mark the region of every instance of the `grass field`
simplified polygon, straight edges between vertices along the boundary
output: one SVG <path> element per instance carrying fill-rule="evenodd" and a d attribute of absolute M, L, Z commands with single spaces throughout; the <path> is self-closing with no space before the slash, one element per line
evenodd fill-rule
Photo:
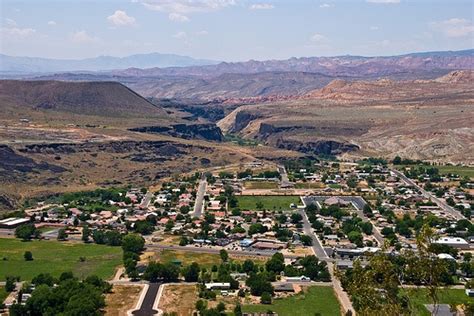
<path fill-rule="evenodd" d="M 77 276 L 82 278 L 89 275 L 95 274 L 103 278 L 108 278 L 112 277 L 115 269 L 121 263 L 122 257 L 122 251 L 120 247 L 112 247 L 100 245 L 51 241 L 37 241 L 23 242 L 17 239 L 12 239 L 0 238 L 0 258 L 8 259 L 0 261 L 0 280 L 4 281 L 6 275 L 20 276 L 22 280 L 30 280 L 40 273 L 49 273 L 57 277 L 63 272 L 67 271 L 71 271 Z M 23 256 L 25 251 L 32 251 L 34 261 L 25 261 Z M 86 261 L 80 262 L 79 257 L 85 257 Z"/>
<path fill-rule="evenodd" d="M 178 250 L 161 250 L 153 260 L 159 261 L 163 263 L 171 262 L 174 260 L 180 260 L 183 266 L 189 265 L 193 262 L 200 263 L 198 264 L 202 267 L 210 268 L 214 265 L 219 265 L 221 262 L 220 256 L 217 254 L 197 253 L 189 252 Z M 251 256 L 238 256 L 230 255 L 230 260 L 237 262 L 242 262 L 249 258 L 258 263 L 267 259 L 263 257 Z"/>
<path fill-rule="evenodd" d="M 432 166 L 438 169 L 440 174 L 457 174 L 461 176 L 462 177 L 466 176 L 472 179 L 474 179 L 474 167 L 464 166 L 453 166 L 448 165 L 444 166 Z M 415 166 L 411 165 L 396 165 L 395 168 L 400 170 L 404 168 L 405 167 L 416 167 L 416 164 Z"/>
<path fill-rule="evenodd" d="M 424 304 L 430 304 L 433 302 L 428 298 L 428 293 L 426 289 L 415 289 L 411 290 L 406 290 L 416 315 L 423 315 L 429 316 L 430 314 L 426 308 L 425 308 Z M 473 302 L 474 298 L 470 298 L 465 294 L 465 290 L 461 289 L 439 289 L 439 304 L 454 304 L 458 305 L 469 302 Z"/>
<path fill-rule="evenodd" d="M 323 183 L 319 182 L 297 182 L 299 183 L 295 183 L 295 188 L 298 189 L 311 189 L 324 188 L 325 186 Z"/>
<path fill-rule="evenodd" d="M 244 183 L 244 187 L 247 189 L 276 189 L 280 186 L 279 185 L 277 182 L 271 181 L 247 181 L 245 182 Z"/>
<path fill-rule="evenodd" d="M 340 315 L 340 308 L 339 303 L 335 295 L 332 287 L 315 286 L 309 288 L 304 294 L 300 294 L 284 299 L 275 299 L 271 305 L 243 305 L 243 312 L 266 312 L 270 310 L 277 313 L 280 316 L 296 316 L 315 315 L 315 313 L 325 316 Z"/>
<path fill-rule="evenodd" d="M 437 166 L 435 167 L 439 169 L 440 174 L 445 174 L 452 173 L 457 174 L 461 176 L 468 176 L 466 177 L 474 178 L 474 169 L 473 167 L 463 166 Z"/>
<path fill-rule="evenodd" d="M 255 210 L 258 202 L 262 203 L 264 208 L 268 210 L 289 210 L 292 203 L 301 204 L 301 200 L 300 200 L 299 196 L 252 196 L 246 195 L 248 196 L 237 196 L 238 204 L 239 208 L 243 210 Z"/>
<path fill-rule="evenodd" d="M 180 260 L 183 266 L 191 264 L 193 262 L 199 263 L 200 267 L 206 267 L 208 268 L 214 265 L 219 265 L 221 261 L 219 254 L 213 254 L 197 253 L 175 250 L 162 250 L 158 255 L 158 260 L 163 263 L 170 262 L 174 260 Z"/>

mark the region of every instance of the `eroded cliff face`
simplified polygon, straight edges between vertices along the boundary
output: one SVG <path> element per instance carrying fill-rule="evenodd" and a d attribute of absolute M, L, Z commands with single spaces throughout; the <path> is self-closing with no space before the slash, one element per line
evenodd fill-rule
<path fill-rule="evenodd" d="M 229 131 L 229 132 L 233 133 L 237 133 L 242 131 L 244 129 L 253 121 L 261 117 L 258 116 L 258 115 L 244 111 L 240 111 L 236 113 L 235 118 L 235 119 L 232 126 Z"/>
<path fill-rule="evenodd" d="M 357 145 L 346 142 L 339 141 L 333 140 L 320 140 L 304 142 L 300 141 L 284 139 L 279 139 L 276 143 L 276 147 L 283 149 L 292 150 L 309 154 L 320 155 L 318 154 L 337 155 L 349 152 L 353 152 L 361 149 Z"/>
<path fill-rule="evenodd" d="M 200 139 L 212 141 L 216 141 L 221 142 L 224 138 L 221 129 L 213 123 L 204 123 L 202 124 L 175 124 L 170 127 L 156 126 L 150 126 L 140 127 L 129 129 L 131 131 L 146 133 L 158 133 L 172 136 L 187 139 Z"/>

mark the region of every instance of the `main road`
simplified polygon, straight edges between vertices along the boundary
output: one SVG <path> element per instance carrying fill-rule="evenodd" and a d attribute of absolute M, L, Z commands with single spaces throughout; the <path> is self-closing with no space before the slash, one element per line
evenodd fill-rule
<path fill-rule="evenodd" d="M 427 198 L 436 203 L 438 207 L 439 207 L 446 212 L 452 215 L 456 220 L 465 219 L 467 219 L 462 214 L 462 213 L 448 205 L 447 203 L 439 199 L 431 193 L 427 191 L 418 185 L 411 179 L 407 177 L 401 172 L 397 170 L 393 169 L 391 171 L 400 178 L 407 184 L 416 188 Z"/>
<path fill-rule="evenodd" d="M 327 267 L 331 277 L 332 286 L 343 309 L 345 313 L 351 310 L 351 315 L 356 315 L 350 299 L 348 295 L 342 287 L 341 283 L 335 274 L 334 265 L 335 260 L 329 257 L 324 249 L 317 236 L 312 229 L 311 225 L 305 211 L 301 209 L 298 210 L 303 217 L 303 228 L 306 234 L 312 238 L 313 242 L 312 249 L 316 256 L 321 260 L 327 262 Z"/>
<path fill-rule="evenodd" d="M 193 217 L 197 217 L 198 218 L 202 216 L 202 212 L 204 207 L 204 197 L 206 190 L 207 185 L 207 181 L 204 173 L 203 173 L 200 180 L 197 191 L 196 196 L 194 207 Z"/>

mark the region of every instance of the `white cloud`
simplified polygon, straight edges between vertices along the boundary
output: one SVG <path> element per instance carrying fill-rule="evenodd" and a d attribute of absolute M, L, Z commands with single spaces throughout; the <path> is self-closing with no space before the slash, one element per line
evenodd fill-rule
<path fill-rule="evenodd" d="M 47 25 L 52 26 L 56 26 L 57 24 L 55 21 L 51 20 L 47 22 Z"/>
<path fill-rule="evenodd" d="M 189 20 L 190 19 L 186 16 L 178 13 L 170 13 L 169 16 L 168 16 L 171 21 L 180 22 L 188 22 Z"/>
<path fill-rule="evenodd" d="M 199 36 L 204 36 L 209 34 L 208 31 L 204 30 L 200 30 L 202 31 L 197 31 L 195 34 Z"/>
<path fill-rule="evenodd" d="M 269 10 L 274 8 L 274 5 L 266 3 L 261 3 L 259 4 L 252 4 L 249 8 L 249 9 L 254 10 Z"/>
<path fill-rule="evenodd" d="M 447 37 L 454 38 L 464 37 L 469 35 L 474 34 L 474 24 L 470 21 L 466 19 L 460 18 L 453 18 L 443 21 L 430 23 L 430 26 L 436 30 L 442 33 Z"/>
<path fill-rule="evenodd" d="M 226 7 L 231 6 L 236 4 L 236 0 L 136 0 L 133 2 L 138 2 L 143 4 L 147 9 L 158 11 L 170 13 L 175 13 L 186 14 L 196 12 L 206 12 L 215 11 Z"/>
<path fill-rule="evenodd" d="M 322 4 L 318 7 L 323 8 L 329 8 L 333 6 L 333 5 L 325 3 Z"/>
<path fill-rule="evenodd" d="M 14 39 L 23 38 L 30 36 L 36 33 L 36 30 L 32 28 L 24 28 L 18 27 L 18 26 L 15 20 L 7 18 L 5 21 L 6 21 L 6 26 L 0 28 L 0 33 L 1 37 L 10 37 Z"/>
<path fill-rule="evenodd" d="M 82 30 L 83 31 L 78 31 L 72 34 L 71 39 L 73 42 L 78 43 L 92 43 L 100 41 L 98 37 L 90 36 L 86 31 Z"/>
<path fill-rule="evenodd" d="M 313 42 L 322 42 L 326 40 L 327 39 L 324 35 L 317 33 L 316 33 L 312 35 L 310 39 Z"/>
<path fill-rule="evenodd" d="M 4 36 L 18 37 L 21 38 L 27 37 L 36 33 L 36 30 L 31 28 L 22 28 L 12 27 L 9 27 L 5 28 L 0 28 L 0 33 Z"/>
<path fill-rule="evenodd" d="M 108 16 L 107 19 L 110 23 L 116 26 L 130 26 L 135 25 L 136 21 L 134 17 L 128 16 L 126 12 L 121 10 L 116 10 L 113 15 Z"/>
<path fill-rule="evenodd" d="M 374 31 L 379 30 L 379 27 L 377 26 L 372 26 L 371 25 L 370 30 Z"/>
<path fill-rule="evenodd" d="M 183 31 L 181 31 L 177 33 L 172 36 L 177 39 L 183 40 L 187 39 L 187 33 Z"/>
<path fill-rule="evenodd" d="M 10 27 L 16 27 L 17 25 L 16 21 L 12 19 L 8 18 L 6 18 L 6 25 Z"/>
<path fill-rule="evenodd" d="M 396 4 L 400 3 L 400 0 L 367 0 L 365 1 L 369 3 L 386 4 Z"/>

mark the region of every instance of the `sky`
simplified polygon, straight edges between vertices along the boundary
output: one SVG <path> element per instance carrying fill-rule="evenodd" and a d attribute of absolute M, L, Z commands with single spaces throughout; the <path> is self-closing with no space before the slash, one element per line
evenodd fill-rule
<path fill-rule="evenodd" d="M 100 55 L 125 56 L 133 54 L 154 52 L 171 53 L 221 61 L 233 61 L 279 59 L 308 56 L 362 55 L 367 56 L 392 55 L 424 51 L 457 50 L 474 48 L 474 0 L 348 0 L 342 1 L 318 0 L 255 1 L 245 0 L 60 0 L 0 0 L 0 52 L 8 55 L 71 59 L 95 57 Z"/>

